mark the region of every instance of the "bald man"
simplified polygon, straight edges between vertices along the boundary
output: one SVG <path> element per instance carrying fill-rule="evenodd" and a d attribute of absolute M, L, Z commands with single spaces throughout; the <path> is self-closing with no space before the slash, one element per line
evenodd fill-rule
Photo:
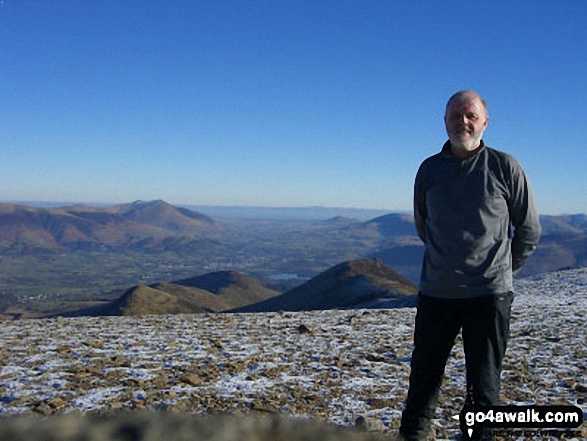
<path fill-rule="evenodd" d="M 489 122 L 486 101 L 474 91 L 461 91 L 452 96 L 447 103 L 444 121 L 448 138 L 441 151 L 425 160 L 418 169 L 414 189 L 414 214 L 417 231 L 425 246 L 414 332 L 414 348 L 411 361 L 410 385 L 400 427 L 400 440 L 434 440 L 430 424 L 434 414 L 446 363 L 458 333 L 462 331 L 466 363 L 466 392 L 465 407 L 498 405 L 499 401 L 501 364 L 507 346 L 511 305 L 513 300 L 513 273 L 519 269 L 535 249 L 541 233 L 538 215 L 529 182 L 523 169 L 512 156 L 486 146 L 481 138 Z M 487 431 L 474 431 L 472 438 L 477 439 L 487 435 Z M 463 439 L 469 439 L 469 434 L 464 430 Z"/>

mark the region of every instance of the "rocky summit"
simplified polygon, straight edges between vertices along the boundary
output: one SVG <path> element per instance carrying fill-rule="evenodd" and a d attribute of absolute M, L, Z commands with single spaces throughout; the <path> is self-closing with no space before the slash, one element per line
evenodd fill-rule
<path fill-rule="evenodd" d="M 415 312 L 414 308 L 288 312 L 65 318 L 0 322 L 0 416 L 0 439 L 12 430 L 34 431 L 27 417 L 48 417 L 46 434 L 63 418 L 97 417 L 95 426 L 119 413 L 149 425 L 160 417 L 144 418 L 142 412 L 203 416 L 214 414 L 236 416 L 267 415 L 280 419 L 285 417 L 350 428 L 361 427 L 372 431 L 374 435 L 393 435 L 397 430 L 407 389 Z M 510 341 L 503 369 L 502 399 L 508 404 L 575 405 L 587 412 L 587 340 L 587 269 L 558 272 L 517 282 Z M 464 356 L 461 342 L 457 342 L 448 364 L 434 427 L 439 440 L 457 436 L 459 424 L 453 418 L 463 405 L 464 379 Z M 568 434 L 567 438 L 587 439 L 586 424 Z M 211 434 L 224 429 L 224 422 L 207 429 Z M 193 423 L 177 423 L 178 429 Z"/>

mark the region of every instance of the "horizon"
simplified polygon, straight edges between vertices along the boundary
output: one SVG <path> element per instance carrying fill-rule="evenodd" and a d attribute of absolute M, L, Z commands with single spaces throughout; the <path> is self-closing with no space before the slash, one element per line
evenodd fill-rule
<path fill-rule="evenodd" d="M 336 212 L 337 211 L 377 212 L 393 214 L 406 214 L 413 215 L 413 211 L 409 210 L 390 209 L 380 208 L 370 208 L 348 207 L 316 205 L 300 206 L 274 206 L 252 205 L 225 205 L 203 204 L 181 203 L 174 203 L 160 199 L 152 199 L 146 200 L 138 199 L 133 201 L 119 202 L 106 202 L 100 201 L 96 202 L 80 201 L 31 201 L 9 200 L 0 200 L 0 204 L 10 204 L 21 205 L 44 208 L 57 208 L 77 205 L 81 205 L 97 207 L 104 207 L 128 204 L 139 202 L 152 202 L 161 201 L 176 207 L 188 208 L 196 211 L 198 208 L 216 210 L 282 210 L 286 211 L 293 210 L 319 210 Z M 540 216 L 566 216 L 587 215 L 587 212 L 575 212 L 571 213 L 539 213 Z"/>
<path fill-rule="evenodd" d="M 93 204 L 162 199 L 176 205 L 281 208 L 318 207 L 411 212 L 414 176 L 421 162 L 439 151 L 447 138 L 443 120 L 445 102 L 457 90 L 473 89 L 485 97 L 491 118 L 484 139 L 487 145 L 514 155 L 528 173 L 541 215 L 586 214 L 586 202 L 576 196 L 578 188 L 587 188 L 587 178 L 577 154 L 582 148 L 587 111 L 587 30 L 584 25 L 587 2 L 572 0 L 557 4 L 544 0 L 469 2 L 460 0 L 422 5 L 380 1 L 289 1 L 179 0 L 170 4 L 151 1 L 139 1 L 8 0 L 0 3 L 0 118 L 3 122 L 0 140 L 4 171 L 0 176 L 1 199 L 17 201 L 82 201 Z"/>

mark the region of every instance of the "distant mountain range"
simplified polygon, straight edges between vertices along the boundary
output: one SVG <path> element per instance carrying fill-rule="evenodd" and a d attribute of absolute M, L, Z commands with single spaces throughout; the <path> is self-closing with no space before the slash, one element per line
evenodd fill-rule
<path fill-rule="evenodd" d="M 334 207 L 323 207 L 319 206 L 307 207 L 266 207 L 244 206 L 216 206 L 186 205 L 186 207 L 205 214 L 216 219 L 233 218 L 255 220 L 264 219 L 262 220 L 289 221 L 295 220 L 304 221 L 320 221 L 339 216 L 361 221 L 368 220 L 384 214 L 389 213 L 389 210 L 373 209 L 361 209 Z"/>
<path fill-rule="evenodd" d="M 541 216 L 542 236 L 536 252 L 528 261 L 519 273 L 520 277 L 551 271 L 572 268 L 587 267 L 587 215 L 583 214 L 575 215 L 549 216 Z"/>
<path fill-rule="evenodd" d="M 203 252 L 213 256 L 218 251 L 229 257 L 234 252 L 243 252 L 242 246 L 233 247 L 234 230 L 224 235 L 223 225 L 202 213 L 157 200 L 100 207 L 77 205 L 49 208 L 16 204 L 0 203 L 0 253 L 53 252 L 101 249 L 128 250 Z M 322 235 L 313 241 L 343 239 L 360 243 L 359 251 L 352 258 L 379 258 L 387 265 L 410 280 L 418 281 L 424 248 L 416 233 L 413 218 L 410 214 L 391 213 L 365 221 L 339 215 L 324 218 L 320 221 L 303 221 L 318 226 Z M 518 276 L 522 277 L 566 268 L 587 266 L 587 214 L 556 216 L 541 216 L 543 232 L 537 252 L 528 261 Z M 288 229 L 275 242 L 296 248 L 287 235 L 292 230 Z M 325 208 L 315 208 L 311 213 L 333 214 Z M 251 249 L 257 244 L 255 238 L 250 239 Z M 296 240 L 301 241 L 304 236 L 298 233 Z M 295 209 L 283 209 L 283 214 Z M 295 272 L 296 267 L 285 270 Z"/>
<path fill-rule="evenodd" d="M 542 273 L 570 268 L 587 266 L 587 215 L 578 214 L 576 215 L 548 216 L 541 216 L 542 236 L 536 252 L 527 262 L 516 277 L 525 277 Z M 424 251 L 424 246 L 416 234 L 413 216 L 393 213 L 381 216 L 369 221 L 348 226 L 350 234 L 378 234 L 381 238 L 379 247 L 371 255 L 381 259 L 388 265 L 411 280 L 418 280 Z"/>
<path fill-rule="evenodd" d="M 365 259 L 344 262 L 322 273 L 296 288 L 281 294 L 266 288 L 253 279 L 234 271 L 220 271 L 174 282 L 135 286 L 126 291 L 121 297 L 105 304 L 63 314 L 67 316 L 132 316 L 136 315 L 216 312 L 228 311 L 233 312 L 254 312 L 287 311 L 362 308 L 381 308 L 414 306 L 417 289 L 415 285 L 376 259 Z"/>
<path fill-rule="evenodd" d="M 73 250 L 104 246 L 123 246 L 131 248 L 154 247 L 173 247 L 179 244 L 184 246 L 201 240 L 200 235 L 204 232 L 216 231 L 220 228 L 212 219 L 202 214 L 183 208 L 173 206 L 160 200 L 146 202 L 138 201 L 132 203 L 102 207 L 93 207 L 78 205 L 50 208 L 34 207 L 15 204 L 0 204 L 0 250 L 16 250 L 29 249 L 55 251 L 66 249 Z"/>

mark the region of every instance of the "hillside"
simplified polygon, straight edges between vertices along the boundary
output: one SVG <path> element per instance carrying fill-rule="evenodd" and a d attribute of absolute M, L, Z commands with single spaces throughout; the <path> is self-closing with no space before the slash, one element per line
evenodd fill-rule
<path fill-rule="evenodd" d="M 201 233 L 216 231 L 220 228 L 213 220 L 202 214 L 182 208 L 175 207 L 163 201 L 137 201 L 130 204 L 116 205 L 105 207 L 91 207 L 79 205 L 51 208 L 34 207 L 15 204 L 0 204 L 0 250 L 21 250 L 26 249 L 56 251 L 118 246 L 135 247 L 158 245 L 165 246 L 165 240 L 181 238 L 186 243 L 201 241 Z"/>
<path fill-rule="evenodd" d="M 404 277 L 385 265 L 379 259 L 363 259 L 344 262 L 329 269 L 296 288 L 274 297 L 255 304 L 236 309 L 235 312 L 252 312 L 322 310 L 354 308 L 375 308 L 413 306 L 414 300 L 413 296 L 417 291 L 416 286 Z"/>
<path fill-rule="evenodd" d="M 416 235 L 411 217 L 405 214 L 391 214 L 377 217 L 367 222 L 343 217 L 325 217 L 321 221 L 225 219 L 220 223 L 192 211 L 174 207 L 162 201 L 139 202 L 101 207 L 74 205 L 47 209 L 13 204 L 0 204 L 0 314 L 11 317 L 37 317 L 85 307 L 112 300 L 110 293 L 116 290 L 118 296 L 132 286 L 182 280 L 197 274 L 222 270 L 240 271 L 257 279 L 265 286 L 283 294 L 340 262 L 366 258 L 377 258 L 414 283 L 418 283 L 424 249 L 422 242 Z M 536 253 L 529 260 L 517 278 L 550 271 L 587 265 L 587 224 L 585 215 L 541 217 L 544 232 Z"/>
<path fill-rule="evenodd" d="M 381 216 L 360 224 L 359 228 L 363 228 L 367 230 L 372 230 L 376 232 L 380 235 L 387 238 L 391 237 L 414 236 L 417 234 L 415 228 L 413 216 L 408 214 L 394 213 Z"/>
<path fill-rule="evenodd" d="M 379 308 L 413 306 L 417 289 L 412 283 L 377 259 L 365 259 L 345 262 L 322 273 L 296 288 L 281 294 L 263 286 L 255 280 L 235 271 L 219 271 L 177 281 L 135 286 L 129 289 L 120 297 L 104 304 L 62 314 L 69 317 L 82 316 L 124 316 L 232 311 L 233 312 L 259 312 L 285 310 L 291 311 L 341 309 L 350 308 Z"/>
<path fill-rule="evenodd" d="M 200 213 L 196 212 L 180 207 L 176 207 L 161 200 L 153 201 L 138 201 L 128 204 L 118 205 L 111 207 L 113 211 L 128 220 L 157 227 L 176 232 L 180 234 L 193 233 L 210 230 L 216 228 L 216 226 L 211 218 Z"/>
<path fill-rule="evenodd" d="M 363 417 L 391 439 L 397 432 L 408 385 L 415 313 L 413 308 L 350 310 L 246 314 L 198 314 L 178 316 L 102 317 L 95 318 L 0 321 L 0 352 L 3 362 L 3 395 L 0 401 L 0 414 L 7 415 L 109 415 L 113 412 L 147 410 L 204 415 L 226 413 L 306 417 L 344 426 L 354 426 L 357 417 Z M 502 370 L 502 398 L 505 404 L 524 403 L 577 405 L 587 412 L 587 388 L 585 370 L 586 351 L 584 330 L 587 326 L 587 270 L 571 270 L 515 282 L 517 295 L 513 305 L 509 342 Z M 465 388 L 464 351 L 459 338 L 447 363 L 435 424 L 438 439 L 456 439 L 459 424 L 451 418 L 461 410 Z M 574 435 L 564 434 L 564 439 L 587 439 L 587 426 L 585 422 Z M 11 440 L 30 438 L 12 434 L 5 437 Z M 504 439 L 536 439 L 519 435 Z M 156 437 L 159 432 L 144 432 Z"/>
<path fill-rule="evenodd" d="M 552 216 L 544 215 L 540 217 L 542 229 L 542 236 L 536 252 L 527 262 L 520 272 L 516 277 L 525 277 L 568 268 L 579 268 L 587 266 L 587 216 L 583 214 Z M 416 283 L 419 279 L 424 251 L 424 247 L 417 235 L 412 216 L 403 214 L 388 214 L 360 224 L 356 224 L 350 228 L 355 235 L 359 232 L 372 235 L 379 238 L 379 246 L 371 254 Z"/>
<path fill-rule="evenodd" d="M 117 299 L 100 305 L 59 315 L 64 315 L 69 317 L 90 316 L 130 316 L 164 314 L 178 314 L 212 312 L 217 312 L 230 309 L 257 302 L 278 295 L 276 291 L 269 290 L 254 280 L 242 274 L 232 271 L 220 271 L 188 279 L 172 282 L 157 283 L 148 286 L 142 285 L 135 286 L 129 289 Z"/>
<path fill-rule="evenodd" d="M 236 271 L 219 271 L 177 281 L 172 284 L 183 287 L 200 289 L 212 293 L 222 300 L 227 305 L 224 309 L 239 307 L 253 303 L 276 296 L 278 293 L 263 286 L 255 280 L 244 275 Z"/>
<path fill-rule="evenodd" d="M 535 253 L 526 263 L 518 275 L 520 277 L 524 277 L 539 274 L 546 272 L 560 270 L 570 268 L 579 268 L 587 266 L 587 232 L 567 233 L 543 235 Z"/>
<path fill-rule="evenodd" d="M 561 234 L 565 235 L 574 234 L 584 234 L 587 230 L 587 215 L 583 214 L 576 214 L 574 215 L 562 215 L 558 216 L 546 215 L 541 216 L 540 220 L 542 228 L 542 236 L 551 236 Z"/>
<path fill-rule="evenodd" d="M 120 298 L 111 304 L 112 315 L 121 315 L 128 316 L 162 314 L 176 314 L 188 312 L 205 312 L 205 303 L 197 293 L 185 295 L 181 293 L 171 293 L 152 287 L 140 285 L 129 290 Z"/>

